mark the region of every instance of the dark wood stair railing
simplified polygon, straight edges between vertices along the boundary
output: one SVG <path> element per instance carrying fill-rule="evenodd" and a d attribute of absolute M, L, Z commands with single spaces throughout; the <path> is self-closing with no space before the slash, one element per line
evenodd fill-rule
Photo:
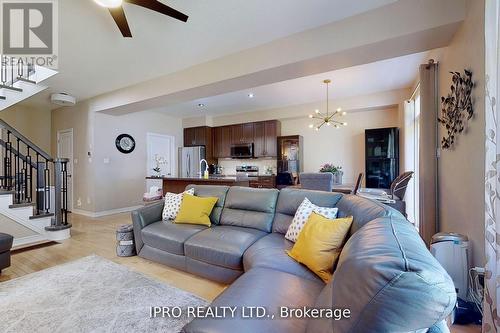
<path fill-rule="evenodd" d="M 0 128 L 2 132 L 0 139 L 0 148 L 3 160 L 1 164 L 0 181 L 0 193 L 13 193 L 13 203 L 12 208 L 30 206 L 34 206 L 34 215 L 29 218 L 33 219 L 52 216 L 51 225 L 45 228 L 48 231 L 62 230 L 72 227 L 68 222 L 67 169 L 68 159 L 60 158 L 54 159 L 48 154 L 3 120 L 0 118 Z M 54 203 L 50 201 L 51 181 L 54 185 Z M 54 207 L 54 214 L 50 213 L 52 203 Z"/>

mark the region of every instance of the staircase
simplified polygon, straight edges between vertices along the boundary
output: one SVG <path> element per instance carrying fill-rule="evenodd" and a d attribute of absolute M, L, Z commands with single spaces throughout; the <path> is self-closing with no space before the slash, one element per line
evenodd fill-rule
<path fill-rule="evenodd" d="M 24 247 L 50 241 L 59 241 L 69 238 L 71 225 L 68 221 L 67 198 L 67 159 L 54 159 L 11 126 L 0 118 L 0 232 L 10 233 L 14 235 L 14 248 Z"/>
<path fill-rule="evenodd" d="M 11 57 L 5 56 L 0 54 L 0 111 L 5 109 L 18 103 L 46 89 L 47 87 L 40 84 L 43 81 L 58 73 L 57 71 L 47 68 L 24 62 L 22 58 Z"/>

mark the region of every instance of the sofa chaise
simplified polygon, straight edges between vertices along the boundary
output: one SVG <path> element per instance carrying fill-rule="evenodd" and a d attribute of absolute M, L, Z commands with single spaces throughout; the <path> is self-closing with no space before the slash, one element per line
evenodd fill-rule
<path fill-rule="evenodd" d="M 456 295 L 452 280 L 427 249 L 414 227 L 399 212 L 376 202 L 352 195 L 295 189 L 256 189 L 237 187 L 191 185 L 196 195 L 217 197 L 218 201 L 210 217 L 212 224 L 210 228 L 196 225 L 176 224 L 161 220 L 163 203 L 145 207 L 132 213 L 137 252 L 142 257 L 213 280 L 231 285 L 210 304 L 215 307 L 230 306 L 240 307 L 255 306 L 264 307 L 274 318 L 243 318 L 242 311 L 237 311 L 235 317 L 221 319 L 211 318 L 196 318 L 184 327 L 183 333 L 305 332 L 309 333 L 382 332 L 449 332 L 444 320 L 456 304 Z M 327 285 L 307 268 L 293 260 L 284 252 L 294 245 L 283 237 L 299 205 L 306 197 L 316 205 L 339 208 L 339 217 L 353 216 L 353 224 L 334 271 L 333 279 Z M 280 307 L 293 308 L 350 309 L 350 317 L 345 319 L 289 317 Z"/>

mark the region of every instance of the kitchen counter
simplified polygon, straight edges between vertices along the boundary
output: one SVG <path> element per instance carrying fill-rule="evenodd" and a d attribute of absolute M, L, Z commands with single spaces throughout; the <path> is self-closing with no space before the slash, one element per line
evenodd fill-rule
<path fill-rule="evenodd" d="M 146 179 L 161 179 L 163 183 L 163 192 L 181 193 L 185 190 L 186 186 L 193 184 L 198 185 L 210 185 L 233 186 L 237 186 L 250 187 L 250 180 L 242 180 L 238 179 L 234 176 L 210 176 L 208 179 L 197 177 L 146 177 Z"/>

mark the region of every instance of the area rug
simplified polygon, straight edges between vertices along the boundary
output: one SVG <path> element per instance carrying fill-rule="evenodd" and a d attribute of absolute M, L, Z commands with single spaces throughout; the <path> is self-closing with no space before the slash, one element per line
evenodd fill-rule
<path fill-rule="evenodd" d="M 174 306 L 184 308 L 190 306 L 207 306 L 208 302 L 196 296 L 169 285 L 155 281 L 141 274 L 101 257 L 93 255 L 85 258 L 38 272 L 0 284 L 0 332 L 112 332 L 179 332 L 191 319 L 184 316 L 178 319 L 157 317 L 150 318 L 150 307 L 155 306 Z"/>

